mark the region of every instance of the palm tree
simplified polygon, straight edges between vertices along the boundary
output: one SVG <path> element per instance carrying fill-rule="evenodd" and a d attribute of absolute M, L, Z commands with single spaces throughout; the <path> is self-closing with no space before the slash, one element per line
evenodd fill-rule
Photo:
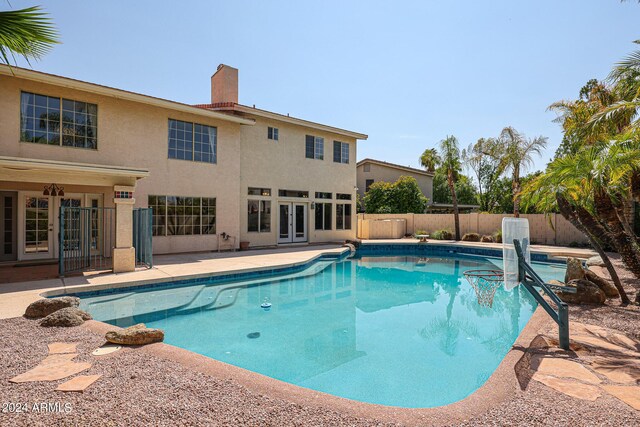
<path fill-rule="evenodd" d="M 22 56 L 28 63 L 30 59 L 38 59 L 50 50 L 53 45 L 59 43 L 57 37 L 57 33 L 46 13 L 42 13 L 40 6 L 35 6 L 20 10 L 0 12 L 0 62 L 10 65 L 11 62 L 16 63 L 16 55 Z"/>
<path fill-rule="evenodd" d="M 518 218 L 520 213 L 520 199 L 521 183 L 520 181 L 521 173 L 533 164 L 533 155 L 540 155 L 542 151 L 547 145 L 547 138 L 541 136 L 531 139 L 527 138 L 512 127 L 505 127 L 502 131 L 499 137 L 489 149 L 488 154 L 499 160 L 498 167 L 499 173 L 511 172 L 512 178 L 512 184 L 514 199 L 514 217 Z"/>
<path fill-rule="evenodd" d="M 434 173 L 436 169 L 441 163 L 441 159 L 435 147 L 430 149 L 426 149 L 423 153 L 420 158 L 420 164 L 429 172 Z"/>
<path fill-rule="evenodd" d="M 447 178 L 447 183 L 451 194 L 454 213 L 455 231 L 455 239 L 460 241 L 459 213 L 455 185 L 461 168 L 460 159 L 460 152 L 457 139 L 453 136 L 447 136 L 445 139 L 440 141 L 439 151 L 434 148 L 426 149 L 420 157 L 420 163 L 428 171 L 433 172 L 438 168 L 442 168 L 446 174 Z"/>

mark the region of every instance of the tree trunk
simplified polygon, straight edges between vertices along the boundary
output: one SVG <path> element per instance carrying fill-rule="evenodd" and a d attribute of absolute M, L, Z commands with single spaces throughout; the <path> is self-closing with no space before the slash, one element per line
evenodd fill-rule
<path fill-rule="evenodd" d="M 625 305 L 631 303 L 622 285 L 615 269 L 599 241 L 591 231 L 585 227 L 583 223 L 579 219 L 577 215 L 573 210 L 569 202 L 561 195 L 557 194 L 556 198 L 560 212 L 565 218 L 579 230 L 585 234 L 593 247 L 601 258 L 615 286 L 619 293 L 622 304 Z"/>
<path fill-rule="evenodd" d="M 448 183 L 449 187 L 452 197 L 453 208 L 454 212 L 455 234 L 455 240 L 459 242 L 460 238 L 459 212 L 458 208 L 457 199 L 453 177 L 453 173 L 450 169 L 448 172 Z"/>
<path fill-rule="evenodd" d="M 514 169 L 513 179 L 512 183 L 513 199 L 514 208 L 513 209 L 514 218 L 519 218 L 520 214 L 519 210 L 520 202 L 520 188 L 519 173 Z"/>
<path fill-rule="evenodd" d="M 617 215 L 608 195 L 600 191 L 594 194 L 594 202 L 598 216 L 600 217 L 611 234 L 611 243 L 619 253 L 626 267 L 638 278 L 640 278 L 640 248 L 637 243 L 635 236 L 629 236 L 626 232 Z"/>

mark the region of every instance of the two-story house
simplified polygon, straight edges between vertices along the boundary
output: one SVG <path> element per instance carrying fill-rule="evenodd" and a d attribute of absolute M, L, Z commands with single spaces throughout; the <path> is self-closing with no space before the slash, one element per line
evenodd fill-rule
<path fill-rule="evenodd" d="M 248 241 L 252 246 L 337 241 L 355 236 L 356 141 L 365 135 L 245 106 L 238 104 L 238 70 L 221 65 L 211 79 L 211 104 L 194 106 L 26 69 L 0 65 L 0 261 L 23 261 L 57 258 L 60 252 L 60 207 L 113 208 L 115 213 L 114 238 L 108 238 L 102 224 L 106 221 L 97 215 L 91 218 L 87 230 L 77 230 L 92 250 L 113 258 L 114 271 L 127 271 L 133 268 L 135 254 L 132 243 L 132 210 L 137 207 L 151 207 L 153 211 L 153 253 L 218 250 L 219 234 L 231 235 L 236 247 L 240 241 Z"/>

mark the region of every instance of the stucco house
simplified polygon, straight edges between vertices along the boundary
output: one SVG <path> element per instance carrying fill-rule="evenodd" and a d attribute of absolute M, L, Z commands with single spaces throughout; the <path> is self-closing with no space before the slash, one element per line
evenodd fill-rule
<path fill-rule="evenodd" d="M 59 258 L 61 241 L 70 237 L 68 226 L 60 240 L 60 207 L 90 208 L 92 217 L 75 236 L 104 257 L 113 257 L 113 270 L 126 272 L 134 267 L 132 210 L 152 207 L 153 254 L 217 250 L 220 241 L 238 247 L 240 240 L 255 246 L 337 241 L 355 237 L 356 141 L 368 138 L 362 134 L 238 104 L 238 70 L 222 64 L 211 78 L 210 104 L 190 105 L 22 68 L 0 65 L 0 261 L 27 261 Z M 111 208 L 114 213 L 113 238 L 107 238 L 102 213 Z"/>
<path fill-rule="evenodd" d="M 425 197 L 429 199 L 430 205 L 433 200 L 433 173 L 418 169 L 373 159 L 367 158 L 357 162 L 357 179 L 358 195 L 362 198 L 373 182 L 387 182 L 392 183 L 402 176 L 410 176 L 416 179 L 418 185 Z"/>

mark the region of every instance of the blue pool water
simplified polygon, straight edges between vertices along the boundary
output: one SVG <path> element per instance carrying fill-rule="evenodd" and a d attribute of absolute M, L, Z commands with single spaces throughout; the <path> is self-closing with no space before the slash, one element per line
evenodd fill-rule
<path fill-rule="evenodd" d="M 483 384 L 497 367 L 535 310 L 536 302 L 524 288 L 511 291 L 498 289 L 492 308 L 479 307 L 473 290 L 462 274 L 464 270 L 501 267 L 501 259 L 455 255 L 424 258 L 410 256 L 358 257 L 347 260 L 320 260 L 300 272 L 278 277 L 256 278 L 242 282 L 207 284 L 90 295 L 81 299 L 81 306 L 97 319 L 124 327 L 141 322 L 165 331 L 165 342 L 247 369 L 300 386 L 360 401 L 400 407 L 431 407 L 444 405 L 463 399 Z M 533 263 L 534 268 L 546 280 L 564 278 L 564 265 Z M 263 302 L 272 303 L 269 311 L 260 307 Z"/>

